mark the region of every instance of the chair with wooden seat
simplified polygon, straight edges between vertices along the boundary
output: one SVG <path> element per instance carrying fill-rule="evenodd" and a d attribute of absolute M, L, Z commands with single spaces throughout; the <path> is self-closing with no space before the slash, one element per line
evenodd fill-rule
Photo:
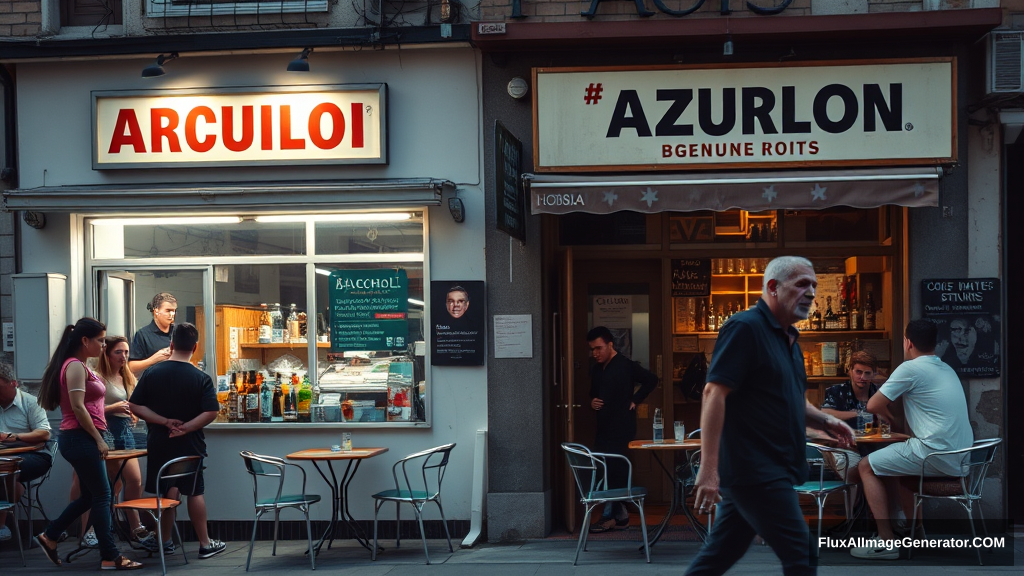
<path fill-rule="evenodd" d="M 272 555 L 276 556 L 276 548 L 280 511 L 287 508 L 296 508 L 304 514 L 307 529 L 308 553 L 311 563 L 311 568 L 315 570 L 315 554 L 313 549 L 311 528 L 309 516 L 309 506 L 322 500 L 320 495 L 306 495 L 306 472 L 300 465 L 287 462 L 280 458 L 255 454 L 249 450 L 240 452 L 248 472 L 253 478 L 255 517 L 245 571 L 249 570 L 259 519 L 265 513 L 274 511 L 274 530 Z M 301 492 L 297 494 L 284 494 L 286 470 L 289 466 L 298 469 L 302 477 Z M 260 477 L 278 478 L 275 496 L 259 498 L 259 481 Z"/>
<path fill-rule="evenodd" d="M 13 530 L 13 538 L 17 543 L 23 566 L 26 566 L 21 536 L 18 524 L 17 511 L 19 506 L 13 493 L 8 493 L 8 489 L 13 488 L 18 479 L 20 463 L 22 459 L 18 457 L 0 457 L 0 511 L 10 511 L 9 516 Z"/>
<path fill-rule="evenodd" d="M 939 499 L 952 500 L 960 504 L 966 513 L 973 538 L 977 538 L 972 511 L 974 502 L 980 502 L 987 472 L 994 459 L 998 445 L 1003 441 L 999 437 L 980 440 L 975 440 L 972 447 L 956 450 L 932 452 L 923 459 L 917 490 L 914 494 L 914 507 L 911 523 L 911 539 L 916 532 L 918 512 L 925 499 Z M 930 463 L 934 467 L 935 462 L 945 456 L 959 456 L 961 460 L 961 467 L 965 474 L 957 477 L 935 476 L 927 476 L 926 472 Z M 981 506 L 977 510 L 986 536 L 987 532 Z M 979 565 L 983 565 L 980 548 L 975 547 Z M 908 548 L 908 560 L 912 554 L 912 548 Z"/>
<path fill-rule="evenodd" d="M 156 497 L 131 500 L 115 504 L 115 508 L 121 510 L 127 510 L 131 509 L 148 513 L 156 521 L 157 531 L 157 545 L 159 552 L 163 574 L 166 575 L 166 568 L 162 529 L 162 518 L 167 511 L 176 517 L 177 506 L 182 502 L 178 499 L 167 498 L 160 495 L 166 491 L 165 487 L 169 481 L 186 481 L 190 476 L 194 489 L 203 460 L 202 456 L 186 456 L 170 460 L 159 469 L 156 486 L 158 491 Z M 186 564 L 188 563 L 180 533 L 175 521 L 174 530 Z"/>

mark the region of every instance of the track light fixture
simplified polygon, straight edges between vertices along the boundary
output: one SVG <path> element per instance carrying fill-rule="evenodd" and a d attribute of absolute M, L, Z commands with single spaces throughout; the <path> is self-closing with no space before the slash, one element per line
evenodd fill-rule
<path fill-rule="evenodd" d="M 302 51 L 299 56 L 290 62 L 287 67 L 287 71 L 292 72 L 309 72 L 310 68 L 308 60 L 308 56 L 314 49 L 310 47 L 306 47 Z"/>
<path fill-rule="evenodd" d="M 166 70 L 162 67 L 166 63 L 179 57 L 178 52 L 173 52 L 168 55 L 164 55 L 162 54 L 157 57 L 155 63 L 144 68 L 141 75 L 144 78 L 152 78 L 162 76 L 166 74 Z"/>

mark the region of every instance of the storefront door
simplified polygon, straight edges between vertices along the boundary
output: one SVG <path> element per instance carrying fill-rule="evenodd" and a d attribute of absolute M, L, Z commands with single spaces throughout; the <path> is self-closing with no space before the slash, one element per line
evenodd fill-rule
<path fill-rule="evenodd" d="M 562 441 L 570 441 L 593 447 L 596 430 L 595 412 L 590 406 L 590 369 L 593 364 L 586 335 L 591 328 L 600 325 L 608 327 L 615 337 L 617 351 L 638 362 L 644 367 L 661 376 L 663 360 L 663 335 L 662 266 L 660 260 L 574 260 L 569 256 L 563 266 L 563 292 L 559 321 L 562 365 L 562 400 L 555 410 L 558 426 L 564 430 Z M 659 500 L 666 483 L 663 472 L 648 455 L 632 453 L 634 485 L 644 486 L 655 502 Z M 653 411 L 664 406 L 664 388 L 660 385 L 637 408 L 637 439 L 651 438 Z M 578 497 L 569 475 L 561 496 L 567 499 L 559 509 L 564 510 L 566 529 L 573 530 L 582 519 L 583 509 L 577 505 Z"/>

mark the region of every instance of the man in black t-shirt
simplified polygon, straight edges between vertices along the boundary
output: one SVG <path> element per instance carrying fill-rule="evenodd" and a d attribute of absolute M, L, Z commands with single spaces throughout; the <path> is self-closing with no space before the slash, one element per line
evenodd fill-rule
<path fill-rule="evenodd" d="M 802 353 L 796 342 L 798 333 L 792 324 L 807 317 L 818 284 L 812 263 L 802 257 L 779 257 L 765 268 L 762 295 L 755 308 L 733 315 L 719 332 L 703 395 L 701 421 L 702 461 L 695 482 L 695 506 L 703 514 L 720 502 L 710 536 L 685 574 L 690 575 L 722 575 L 744 554 L 756 533 L 761 536 L 779 557 L 785 575 L 816 574 L 816 569 L 810 565 L 809 531 L 793 486 L 803 483 L 807 477 L 805 424 L 838 437 L 841 448 L 854 444 L 853 430 L 838 418 L 820 412 L 805 400 L 806 377 Z"/>
<path fill-rule="evenodd" d="M 171 294 L 164 291 L 155 295 L 150 303 L 147 303 L 147 309 L 153 314 L 153 320 L 147 325 L 136 331 L 130 346 L 128 367 L 137 377 L 141 377 L 142 373 L 151 366 L 167 360 L 170 354 L 170 342 L 176 316 L 177 304 L 176 298 Z"/>
<path fill-rule="evenodd" d="M 225 547 L 223 542 L 209 539 L 207 524 L 207 514 L 204 495 L 205 489 L 202 468 L 194 479 L 189 477 L 157 487 L 156 482 L 159 469 L 172 459 L 184 456 L 207 456 L 203 428 L 216 418 L 219 406 L 211 377 L 188 363 L 197 348 L 198 331 L 192 324 L 184 323 L 176 326 L 171 336 L 169 359 L 147 369 L 135 388 L 129 401 L 133 412 L 148 423 L 148 447 L 146 492 L 159 493 L 176 500 L 180 494 L 187 496 L 187 508 L 200 544 L 199 559 L 208 558 L 223 551 Z M 174 514 L 166 514 L 163 523 L 164 548 L 174 550 L 169 538 L 173 530 Z M 152 536 L 152 541 L 145 540 L 141 543 L 153 552 L 160 543 Z"/>

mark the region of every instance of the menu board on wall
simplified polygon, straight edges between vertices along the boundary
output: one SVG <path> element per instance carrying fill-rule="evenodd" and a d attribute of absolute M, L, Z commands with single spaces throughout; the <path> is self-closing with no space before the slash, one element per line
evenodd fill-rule
<path fill-rule="evenodd" d="M 484 364 L 485 350 L 485 285 L 483 281 L 431 281 L 431 363 L 435 365 L 456 366 L 479 366 Z"/>
<path fill-rule="evenodd" d="M 701 259 L 672 259 L 671 263 L 672 269 L 672 283 L 671 292 L 672 297 L 706 297 L 710 295 L 711 279 L 711 258 Z"/>
<path fill-rule="evenodd" d="M 924 310 L 924 317 L 937 324 L 938 332 L 935 354 L 954 369 L 958 374 L 967 377 L 997 377 L 1000 373 L 1000 283 L 999 278 L 982 278 L 978 279 L 935 279 L 922 281 L 922 302 Z"/>
<path fill-rule="evenodd" d="M 526 197 L 519 185 L 521 173 L 522 143 L 498 121 L 495 121 L 495 163 L 496 227 L 525 243 L 526 237 Z"/>
<path fill-rule="evenodd" d="M 403 350 L 407 348 L 408 326 L 408 283 L 406 271 L 401 269 L 348 269 L 333 271 L 329 278 L 331 352 L 390 350 Z"/>

